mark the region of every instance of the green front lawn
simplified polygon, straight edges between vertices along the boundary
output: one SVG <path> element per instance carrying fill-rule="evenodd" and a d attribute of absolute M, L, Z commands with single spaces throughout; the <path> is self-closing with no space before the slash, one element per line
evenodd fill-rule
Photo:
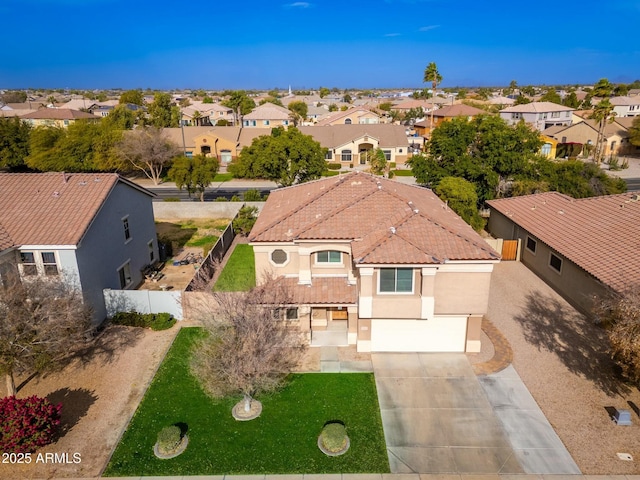
<path fill-rule="evenodd" d="M 193 343 L 205 334 L 200 328 L 182 328 L 139 407 L 105 471 L 105 476 L 134 476 L 315 473 L 387 473 L 389 468 L 373 373 L 330 374 L 326 373 L 292 375 L 290 383 L 279 393 L 259 397 L 263 404 L 263 412 L 259 418 L 248 422 L 237 422 L 231 415 L 231 408 L 241 397 L 213 401 L 203 392 L 189 370 L 189 357 Z M 163 427 L 181 422 L 188 427 L 189 445 L 183 454 L 171 460 L 158 460 L 152 450 L 158 433 Z M 341 457 L 326 457 L 317 447 L 317 437 L 327 420 L 340 420 L 345 423 L 351 442 L 351 449 Z"/>
<path fill-rule="evenodd" d="M 215 175 L 213 182 L 225 182 L 233 179 L 234 178 L 232 174 L 230 173 L 219 173 Z"/>
<path fill-rule="evenodd" d="M 214 291 L 248 291 L 256 285 L 255 262 L 254 252 L 252 246 L 245 244 L 237 244 L 228 261 L 214 286 Z"/>
<path fill-rule="evenodd" d="M 413 176 L 413 174 L 412 170 L 393 170 L 395 176 Z"/>

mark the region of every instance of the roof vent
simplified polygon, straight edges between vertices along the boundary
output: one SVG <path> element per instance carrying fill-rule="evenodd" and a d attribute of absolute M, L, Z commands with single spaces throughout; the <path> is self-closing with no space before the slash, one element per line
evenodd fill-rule
<path fill-rule="evenodd" d="M 94 177 L 94 182 L 99 182 L 102 180 L 98 177 Z"/>
<path fill-rule="evenodd" d="M 413 211 L 415 214 L 419 213 L 419 210 L 418 209 L 414 209 Z"/>
<path fill-rule="evenodd" d="M 408 205 L 412 206 L 414 204 L 412 203 L 414 202 L 410 201 L 409 200 Z"/>
<path fill-rule="evenodd" d="M 392 226 L 389 230 L 390 230 L 391 234 L 395 234 L 396 232 L 396 228 Z"/>
<path fill-rule="evenodd" d="M 638 194 L 633 194 L 631 197 L 631 201 L 637 202 L 636 201 L 640 200 L 640 195 Z"/>
<path fill-rule="evenodd" d="M 566 212 L 563 210 L 559 210 L 558 213 L 562 215 Z"/>
<path fill-rule="evenodd" d="M 87 182 L 85 181 L 81 181 L 77 183 L 79 184 L 77 185 L 83 186 L 87 185 Z"/>
<path fill-rule="evenodd" d="M 56 198 L 60 196 L 60 193 L 58 191 L 54 191 L 53 193 L 53 197 L 57 197 Z"/>

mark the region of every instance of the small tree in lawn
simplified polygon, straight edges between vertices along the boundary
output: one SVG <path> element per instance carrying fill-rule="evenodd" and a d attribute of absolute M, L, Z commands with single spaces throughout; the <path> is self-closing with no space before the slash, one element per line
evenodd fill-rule
<path fill-rule="evenodd" d="M 90 309 L 83 301 L 81 292 L 75 289 L 72 283 L 56 276 L 43 278 L 39 277 L 31 278 L 24 282 L 14 281 L 0 285 L 0 372 L 6 375 L 8 396 L 16 396 L 15 375 L 52 370 L 60 367 L 60 360 L 65 356 L 86 345 L 87 339 L 92 330 Z"/>
<path fill-rule="evenodd" d="M 306 342 L 296 324 L 290 326 L 280 313 L 282 308 L 292 304 L 291 294 L 282 281 L 271 279 L 247 292 L 214 292 L 195 309 L 209 334 L 196 348 L 192 364 L 192 370 L 208 393 L 216 397 L 239 393 L 243 395 L 244 411 L 250 412 L 254 398 L 257 394 L 274 391 L 283 385 L 286 377 L 298 363 L 306 348 Z"/>
<path fill-rule="evenodd" d="M 379 148 L 370 154 L 369 160 L 371 171 L 374 175 L 384 175 L 387 171 L 388 164 L 384 152 Z"/>
<path fill-rule="evenodd" d="M 637 384 L 640 383 L 640 285 L 634 285 L 621 293 L 611 292 L 607 295 L 596 299 L 594 303 L 593 311 L 598 321 L 606 328 L 610 343 L 611 357 L 620 368 L 625 376 Z"/>

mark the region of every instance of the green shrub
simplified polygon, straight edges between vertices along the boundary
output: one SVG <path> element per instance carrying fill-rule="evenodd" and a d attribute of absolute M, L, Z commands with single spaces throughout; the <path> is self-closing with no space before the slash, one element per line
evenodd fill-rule
<path fill-rule="evenodd" d="M 388 174 L 388 178 L 390 179 L 394 178 L 395 175 L 394 170 L 390 170 Z"/>
<path fill-rule="evenodd" d="M 163 199 L 164 202 L 180 202 L 181 200 L 180 198 L 176 197 L 168 197 Z"/>
<path fill-rule="evenodd" d="M 223 196 L 218 196 L 220 197 L 216 197 L 214 201 L 219 202 L 228 202 L 228 200 L 227 198 Z"/>
<path fill-rule="evenodd" d="M 347 435 L 345 426 L 338 422 L 334 423 L 328 423 L 323 429 L 321 433 L 321 439 L 323 447 L 330 452 L 338 452 L 344 449 L 347 444 Z"/>
<path fill-rule="evenodd" d="M 231 199 L 231 202 L 239 202 L 243 200 L 238 196 L 236 195 L 233 195 Z"/>
<path fill-rule="evenodd" d="M 52 405 L 47 399 L 34 396 L 26 398 L 18 398 L 12 396 L 0 399 L 0 418 L 2 418 L 2 424 L 0 428 L 0 451 L 7 453 L 22 453 L 33 452 L 38 448 L 53 442 L 56 431 L 60 423 L 62 404 Z"/>
<path fill-rule="evenodd" d="M 389 162 L 389 165 L 390 169 L 396 169 L 396 165 L 397 166 L 396 162 Z"/>
<path fill-rule="evenodd" d="M 123 325 L 144 328 L 150 328 L 156 331 L 164 330 L 172 327 L 176 321 L 169 313 L 150 314 L 152 313 L 143 314 L 135 311 L 130 311 L 128 312 L 118 312 L 112 317 L 111 322 L 117 325 Z"/>
<path fill-rule="evenodd" d="M 251 230 L 257 219 L 257 214 L 258 210 L 256 207 L 244 205 L 240 210 L 236 218 L 232 222 L 235 234 L 248 235 Z"/>
<path fill-rule="evenodd" d="M 173 425 L 164 428 L 158 433 L 157 438 L 158 447 L 159 451 L 165 453 L 175 451 L 179 446 L 182 440 L 180 427 Z"/>
<path fill-rule="evenodd" d="M 329 177 L 336 176 L 340 174 L 340 172 L 336 171 L 331 171 L 327 170 L 327 171 L 322 172 L 321 176 L 324 177 Z"/>
<path fill-rule="evenodd" d="M 249 202 L 258 201 L 263 201 L 263 199 L 259 191 L 255 189 L 250 189 L 250 190 L 245 191 L 243 196 L 245 201 Z"/>
<path fill-rule="evenodd" d="M 354 168 L 354 164 L 352 163 L 350 163 L 349 166 L 349 168 L 352 168 L 350 169 Z"/>
<path fill-rule="evenodd" d="M 399 170 L 395 169 L 397 170 L 393 170 L 395 176 L 413 176 L 413 174 L 412 170 Z"/>
<path fill-rule="evenodd" d="M 326 166 L 328 170 L 340 170 L 342 167 L 343 166 L 339 163 L 328 163 Z"/>

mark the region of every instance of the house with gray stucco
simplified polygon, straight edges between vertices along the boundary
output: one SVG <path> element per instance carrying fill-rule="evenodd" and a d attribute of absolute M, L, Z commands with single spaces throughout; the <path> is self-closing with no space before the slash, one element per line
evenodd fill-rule
<path fill-rule="evenodd" d="M 106 312 L 103 289 L 133 289 L 143 281 L 142 268 L 158 260 L 158 247 L 152 205 L 153 193 L 115 174 L 57 173 L 0 173 L 0 282 L 12 275 L 18 275 L 22 278 L 33 276 L 63 276 L 82 290 L 84 299 L 93 309 L 96 325 L 106 318 Z"/>

